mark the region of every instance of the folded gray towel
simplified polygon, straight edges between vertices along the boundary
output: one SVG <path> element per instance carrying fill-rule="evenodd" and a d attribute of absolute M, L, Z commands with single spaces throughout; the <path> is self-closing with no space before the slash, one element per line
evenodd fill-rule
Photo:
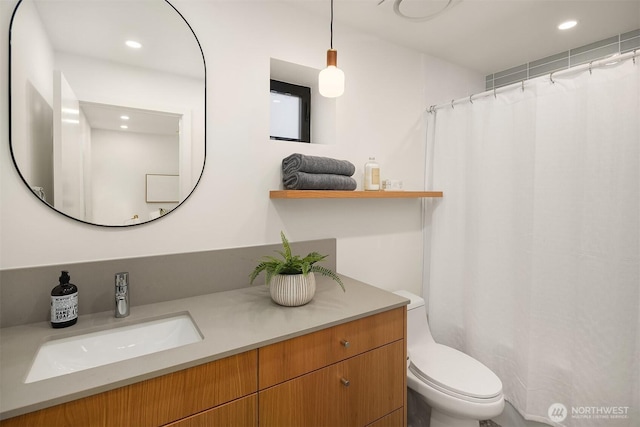
<path fill-rule="evenodd" d="M 284 177 L 287 177 L 293 173 L 298 172 L 302 172 L 316 174 L 331 174 L 348 176 L 352 176 L 355 172 L 355 166 L 349 161 L 317 156 L 308 156 L 296 153 L 287 157 L 282 160 L 282 169 Z"/>
<path fill-rule="evenodd" d="M 355 190 L 357 186 L 357 182 L 352 178 L 344 175 L 326 174 L 314 174 L 302 172 L 295 172 L 283 177 L 283 181 L 285 188 L 289 189 L 300 190 Z"/>

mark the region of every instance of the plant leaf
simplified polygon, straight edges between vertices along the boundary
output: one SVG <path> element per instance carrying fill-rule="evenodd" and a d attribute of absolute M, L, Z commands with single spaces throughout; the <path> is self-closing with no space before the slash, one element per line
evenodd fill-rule
<path fill-rule="evenodd" d="M 284 256 L 287 260 L 291 258 L 291 249 L 288 241 L 282 230 L 281 232 L 281 238 L 284 250 L 285 251 Z"/>
<path fill-rule="evenodd" d="M 269 285 L 274 275 L 283 274 L 289 275 L 298 274 L 302 274 L 306 275 L 310 272 L 316 272 L 324 276 L 330 277 L 340 285 L 343 291 L 346 291 L 343 282 L 336 273 L 330 269 L 314 264 L 325 259 L 329 255 L 322 255 L 317 252 L 312 252 L 303 258 L 297 255 L 293 255 L 290 245 L 284 233 L 281 230 L 281 236 L 283 251 L 275 251 L 282 257 L 266 256 L 262 257 L 262 261 L 258 264 L 249 276 L 251 285 L 261 272 L 265 271 L 265 284 Z"/>
<path fill-rule="evenodd" d="M 339 284 L 344 292 L 346 292 L 346 290 L 342 281 L 338 275 L 331 270 L 322 266 L 316 265 L 312 265 L 310 271 L 311 271 L 331 278 Z"/>
<path fill-rule="evenodd" d="M 252 284 L 256 277 L 263 271 L 267 268 L 267 264 L 264 262 L 260 262 L 256 267 L 250 275 L 250 284 Z"/>

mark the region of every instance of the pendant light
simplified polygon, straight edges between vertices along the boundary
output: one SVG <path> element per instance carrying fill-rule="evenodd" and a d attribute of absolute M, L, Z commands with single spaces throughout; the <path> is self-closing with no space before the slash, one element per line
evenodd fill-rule
<path fill-rule="evenodd" d="M 337 67 L 337 51 L 333 49 L 333 0 L 331 0 L 331 17 L 330 32 L 331 36 L 330 43 L 330 48 L 327 52 L 327 67 L 319 72 L 319 91 L 322 96 L 332 98 L 341 96 L 344 92 L 344 85 L 345 79 L 344 72 Z"/>

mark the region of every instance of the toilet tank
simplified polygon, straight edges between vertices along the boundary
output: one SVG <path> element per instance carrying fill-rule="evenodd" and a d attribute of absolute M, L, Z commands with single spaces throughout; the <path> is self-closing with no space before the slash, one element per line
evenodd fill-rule
<path fill-rule="evenodd" d="M 407 311 L 426 306 L 425 305 L 425 300 L 421 297 L 410 292 L 404 290 L 394 291 L 393 293 L 408 299 L 411 301 L 407 307 Z"/>
<path fill-rule="evenodd" d="M 410 303 L 407 307 L 407 345 L 410 348 L 419 344 L 423 344 L 434 343 L 428 324 L 425 303 L 423 298 L 407 291 L 401 290 L 393 292 L 393 293 L 403 297 L 409 299 Z"/>

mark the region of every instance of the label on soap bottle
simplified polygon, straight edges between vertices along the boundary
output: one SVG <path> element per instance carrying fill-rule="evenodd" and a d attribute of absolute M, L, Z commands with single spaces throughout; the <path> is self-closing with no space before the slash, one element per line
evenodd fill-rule
<path fill-rule="evenodd" d="M 380 169 L 378 168 L 372 168 L 371 171 L 371 184 L 374 186 L 379 186 L 380 184 Z"/>
<path fill-rule="evenodd" d="M 365 163 L 364 174 L 364 190 L 380 190 L 380 170 L 379 166 L 374 157 L 370 157 L 368 162 Z"/>
<path fill-rule="evenodd" d="M 51 323 L 62 323 L 78 318 L 78 292 L 69 295 L 59 296 L 51 296 Z"/>

